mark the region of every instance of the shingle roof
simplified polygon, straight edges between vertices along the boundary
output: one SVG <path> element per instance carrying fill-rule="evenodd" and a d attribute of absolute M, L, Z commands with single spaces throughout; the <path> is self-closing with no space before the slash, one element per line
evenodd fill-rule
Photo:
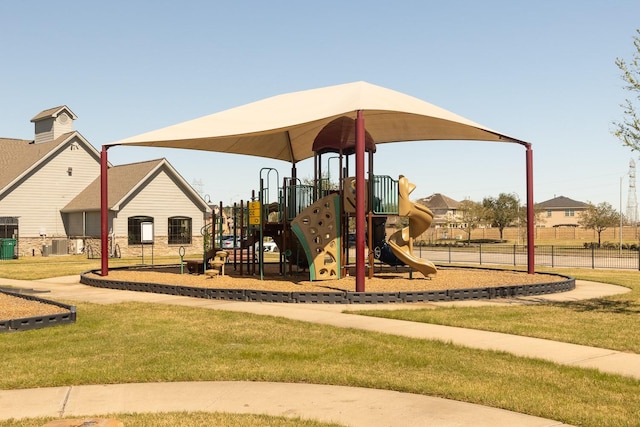
<path fill-rule="evenodd" d="M 46 143 L 35 144 L 30 140 L 25 140 L 4 138 L 0 138 L 0 191 L 17 178 L 29 170 L 40 161 L 46 157 L 56 148 L 66 141 L 66 140 L 76 132 L 71 132 L 62 135 L 54 140 Z"/>
<path fill-rule="evenodd" d="M 583 202 L 577 201 L 564 196 L 561 196 L 536 204 L 537 207 L 547 209 L 582 208 L 587 208 L 588 204 Z"/>
<path fill-rule="evenodd" d="M 47 118 L 57 116 L 62 110 L 66 110 L 71 116 L 74 120 L 78 117 L 65 105 L 61 106 L 55 107 L 42 111 L 31 119 L 31 122 L 35 122 Z"/>
<path fill-rule="evenodd" d="M 417 200 L 421 203 L 425 205 L 429 208 L 433 210 L 448 209 L 457 209 L 461 203 L 440 193 L 434 193 L 434 194 L 425 198 Z"/>
<path fill-rule="evenodd" d="M 130 192 L 141 183 L 144 177 L 166 160 L 164 159 L 158 159 L 154 160 L 111 167 L 108 172 L 108 204 L 110 210 L 117 204 Z M 99 210 L 101 205 L 100 176 L 90 184 L 60 211 L 65 212 L 92 211 Z"/>

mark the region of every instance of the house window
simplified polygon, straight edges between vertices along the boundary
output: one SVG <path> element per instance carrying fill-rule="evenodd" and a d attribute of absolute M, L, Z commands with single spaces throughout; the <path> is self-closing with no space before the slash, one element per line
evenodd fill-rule
<path fill-rule="evenodd" d="M 552 216 L 552 212 L 551 210 L 547 210 L 546 213 L 546 215 L 548 218 Z"/>
<path fill-rule="evenodd" d="M 153 217 L 143 216 L 128 217 L 128 244 L 141 244 L 142 236 L 141 224 L 144 222 L 149 222 L 153 223 Z"/>
<path fill-rule="evenodd" d="M 187 217 L 172 217 L 168 219 L 168 244 L 191 244 L 192 219 Z"/>
<path fill-rule="evenodd" d="M 574 209 L 565 209 L 565 217 L 574 217 L 575 213 L 574 214 Z"/>
<path fill-rule="evenodd" d="M 18 238 L 18 217 L 0 217 L 0 238 Z"/>

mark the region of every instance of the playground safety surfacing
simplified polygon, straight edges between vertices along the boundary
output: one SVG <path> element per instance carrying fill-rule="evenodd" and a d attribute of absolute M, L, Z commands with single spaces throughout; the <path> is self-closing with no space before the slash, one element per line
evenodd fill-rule
<path fill-rule="evenodd" d="M 110 270 L 110 275 L 100 276 L 100 270 L 95 270 L 82 274 L 79 282 L 89 286 L 121 290 L 144 292 L 218 300 L 281 303 L 366 304 L 443 302 L 470 300 L 486 300 L 550 294 L 569 291 L 575 289 L 575 278 L 549 273 L 536 273 L 543 276 L 537 283 L 528 283 L 524 280 L 526 273 L 512 271 L 513 279 L 507 283 L 473 287 L 468 284 L 451 284 L 445 289 L 426 289 L 416 286 L 417 281 L 429 280 L 422 277 L 411 279 L 400 279 L 407 283 L 388 291 L 355 292 L 332 286 L 332 281 L 311 282 L 322 284 L 322 288 L 292 290 L 291 281 L 297 280 L 293 276 L 283 277 L 270 271 L 262 276 L 269 282 L 268 289 L 261 289 L 260 281 L 256 280 L 256 275 L 240 275 L 230 271 L 226 282 L 201 277 L 206 285 L 185 284 L 178 266 L 126 267 Z M 490 275 L 505 271 L 468 267 L 454 267 L 470 273 L 480 271 Z M 162 273 L 162 276 L 155 275 L 152 280 L 147 280 L 144 274 L 135 274 L 133 281 L 128 274 L 116 274 L 120 272 Z M 283 282 L 290 282 L 280 290 L 273 283 L 274 277 Z M 233 286 L 226 286 L 230 280 L 238 280 Z M 244 286 L 246 278 L 252 278 L 250 285 Z"/>

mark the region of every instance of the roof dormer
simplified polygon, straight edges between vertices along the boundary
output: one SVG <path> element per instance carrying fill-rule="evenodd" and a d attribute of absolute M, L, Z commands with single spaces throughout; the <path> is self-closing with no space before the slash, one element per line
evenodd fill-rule
<path fill-rule="evenodd" d="M 35 124 L 35 143 L 37 144 L 51 141 L 63 134 L 73 131 L 73 121 L 78 117 L 66 106 L 61 106 L 48 109 L 43 111 L 30 120 Z"/>

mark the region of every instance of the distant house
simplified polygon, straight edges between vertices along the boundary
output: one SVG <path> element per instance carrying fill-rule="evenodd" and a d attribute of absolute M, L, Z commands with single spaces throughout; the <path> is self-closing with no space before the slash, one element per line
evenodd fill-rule
<path fill-rule="evenodd" d="M 95 243 L 95 250 L 99 249 L 100 225 L 100 154 L 81 134 L 73 130 L 74 114 L 66 105 L 43 111 L 31 120 L 35 125 L 35 140 L 27 140 L 0 138 L 0 238 L 17 239 L 16 255 L 41 255 L 75 253 L 82 251 L 85 245 Z M 181 245 L 192 252 L 202 249 L 202 238 L 200 231 L 209 208 L 207 204 L 164 158 L 160 160 L 110 167 L 109 180 L 109 223 L 111 251 L 124 255 L 135 255 L 141 251 L 140 223 L 153 223 L 153 244 L 156 253 L 176 253 Z"/>
<path fill-rule="evenodd" d="M 433 212 L 434 216 L 431 226 L 435 228 L 457 228 L 461 227 L 461 223 L 458 211 L 461 203 L 440 193 L 435 193 L 422 199 L 416 201 L 426 206 Z"/>
<path fill-rule="evenodd" d="M 537 204 L 536 207 L 542 211 L 541 217 L 544 221 L 538 227 L 545 227 L 578 226 L 578 222 L 581 214 L 588 208 L 588 204 L 583 202 L 577 201 L 564 196 L 560 196 Z"/>

